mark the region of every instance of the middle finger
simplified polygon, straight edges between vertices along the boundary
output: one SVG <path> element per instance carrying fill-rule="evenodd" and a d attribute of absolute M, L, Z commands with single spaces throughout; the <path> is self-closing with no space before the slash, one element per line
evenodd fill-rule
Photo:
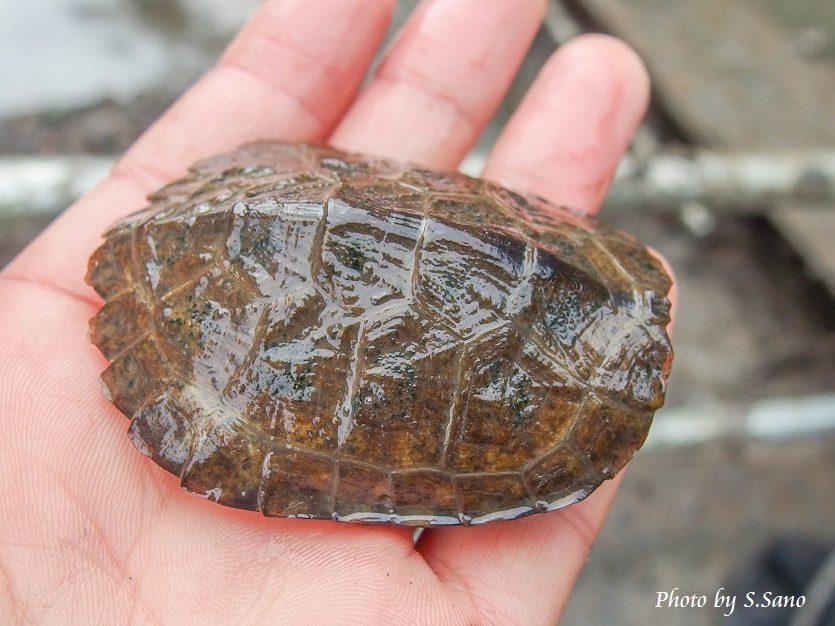
<path fill-rule="evenodd" d="M 545 9 L 544 0 L 425 0 L 410 17 L 371 80 L 328 141 L 337 147 L 410 161 L 433 167 L 454 169 L 475 142 L 502 99 L 536 32 Z"/>

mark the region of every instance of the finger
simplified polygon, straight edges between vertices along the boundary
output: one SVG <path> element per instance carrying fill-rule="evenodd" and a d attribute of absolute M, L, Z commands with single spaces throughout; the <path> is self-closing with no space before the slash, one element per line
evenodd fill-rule
<path fill-rule="evenodd" d="M 604 198 L 621 157 L 645 112 L 649 97 L 649 79 L 643 64 L 634 52 L 619 40 L 604 35 L 587 35 L 575 39 L 558 50 L 546 64 L 499 138 L 487 161 L 483 175 L 517 191 L 544 197 L 557 204 L 595 213 Z"/>
<path fill-rule="evenodd" d="M 539 195 L 559 204 L 567 204 L 593 212 L 596 208 L 633 131 L 642 117 L 648 98 L 648 82 L 642 65 L 625 45 L 603 36 L 583 37 L 559 50 L 547 63 L 488 159 L 484 175 L 519 191 Z M 521 623 L 551 621 L 560 613 L 613 498 L 618 480 L 605 484 L 583 502 L 552 513 L 536 515 L 510 524 L 494 524 L 482 528 L 427 532 L 418 547 L 430 567 L 449 582 L 466 587 L 479 598 L 487 599 L 488 609 Z"/>
<path fill-rule="evenodd" d="M 91 296 L 82 282 L 87 258 L 99 242 L 102 231 L 117 218 L 143 206 L 148 192 L 184 173 L 189 164 L 202 157 L 232 149 L 245 142 L 258 139 L 323 140 L 350 103 L 385 32 L 394 1 L 324 0 L 314 3 L 301 0 L 267 1 L 227 49 L 221 60 L 145 133 L 122 159 L 111 176 L 84 199 L 72 207 L 29 247 L 7 270 L 7 274 L 61 286 L 82 298 Z"/>
<path fill-rule="evenodd" d="M 429 166 L 454 169 L 479 136 L 500 102 L 541 22 L 546 4 L 541 0 L 429 0 L 421 5 L 409 19 L 371 81 L 360 93 L 358 99 L 328 141 L 338 147 L 421 163 Z"/>

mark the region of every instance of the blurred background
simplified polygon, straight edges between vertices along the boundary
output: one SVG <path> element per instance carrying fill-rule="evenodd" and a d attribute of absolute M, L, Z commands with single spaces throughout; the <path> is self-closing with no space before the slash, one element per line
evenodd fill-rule
<path fill-rule="evenodd" d="M 676 272 L 681 304 L 674 339 L 676 354 L 666 407 L 658 413 L 648 442 L 626 472 L 622 490 L 567 609 L 563 624 L 831 624 L 835 621 L 808 620 L 825 614 L 835 586 L 835 305 L 835 6 L 831 0 L 565 0 L 551 0 L 548 16 L 505 103 L 462 168 L 477 175 L 487 150 L 545 59 L 563 41 L 584 31 L 608 32 L 624 38 L 642 54 L 655 81 L 652 108 L 621 167 L 602 216 L 664 253 Z M 0 268 L 58 213 L 105 174 L 119 154 L 207 68 L 259 2 L 252 0 L 34 0 L 0 5 Z M 749 591 L 807 597 L 804 610 L 740 607 Z M 706 608 L 656 608 L 659 592 L 676 589 L 681 596 L 706 595 Z M 718 589 L 738 595 L 736 611 L 728 618 L 712 605 Z M 394 29 L 417 2 L 400 0 Z"/>

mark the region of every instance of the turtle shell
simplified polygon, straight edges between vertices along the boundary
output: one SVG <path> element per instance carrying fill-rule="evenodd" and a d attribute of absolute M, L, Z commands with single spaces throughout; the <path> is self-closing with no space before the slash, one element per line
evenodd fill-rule
<path fill-rule="evenodd" d="M 582 215 L 516 194 L 490 182 L 317 146 L 259 143 L 196 164 L 189 175 L 151 196 L 150 207 L 115 224 L 90 260 L 87 280 L 106 301 L 89 328 L 91 339 L 110 362 L 102 377 L 107 397 L 131 420 L 129 434 L 137 449 L 180 478 L 183 488 L 228 506 L 262 511 L 267 516 L 389 522 L 414 525 L 475 524 L 554 509 L 578 501 L 620 470 L 644 441 L 655 410 L 661 406 L 672 355 L 667 333 L 670 281 L 657 259 L 631 238 Z"/>

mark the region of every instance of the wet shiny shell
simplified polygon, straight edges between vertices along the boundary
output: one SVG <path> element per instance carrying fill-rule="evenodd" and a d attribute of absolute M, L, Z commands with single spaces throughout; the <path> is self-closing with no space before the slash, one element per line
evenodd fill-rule
<path fill-rule="evenodd" d="M 228 506 L 262 511 L 265 515 L 426 525 L 488 522 L 553 509 L 582 499 L 624 465 L 644 441 L 654 412 L 661 405 L 672 355 L 666 331 L 670 281 L 657 260 L 631 238 L 577 214 L 520 196 L 488 182 L 313 146 L 262 143 L 196 164 L 189 175 L 152 195 L 150 207 L 114 226 L 89 262 L 88 281 L 106 302 L 91 324 L 91 339 L 110 362 L 102 377 L 109 398 L 131 420 L 129 435 L 138 449 L 180 479 L 185 489 Z"/>

